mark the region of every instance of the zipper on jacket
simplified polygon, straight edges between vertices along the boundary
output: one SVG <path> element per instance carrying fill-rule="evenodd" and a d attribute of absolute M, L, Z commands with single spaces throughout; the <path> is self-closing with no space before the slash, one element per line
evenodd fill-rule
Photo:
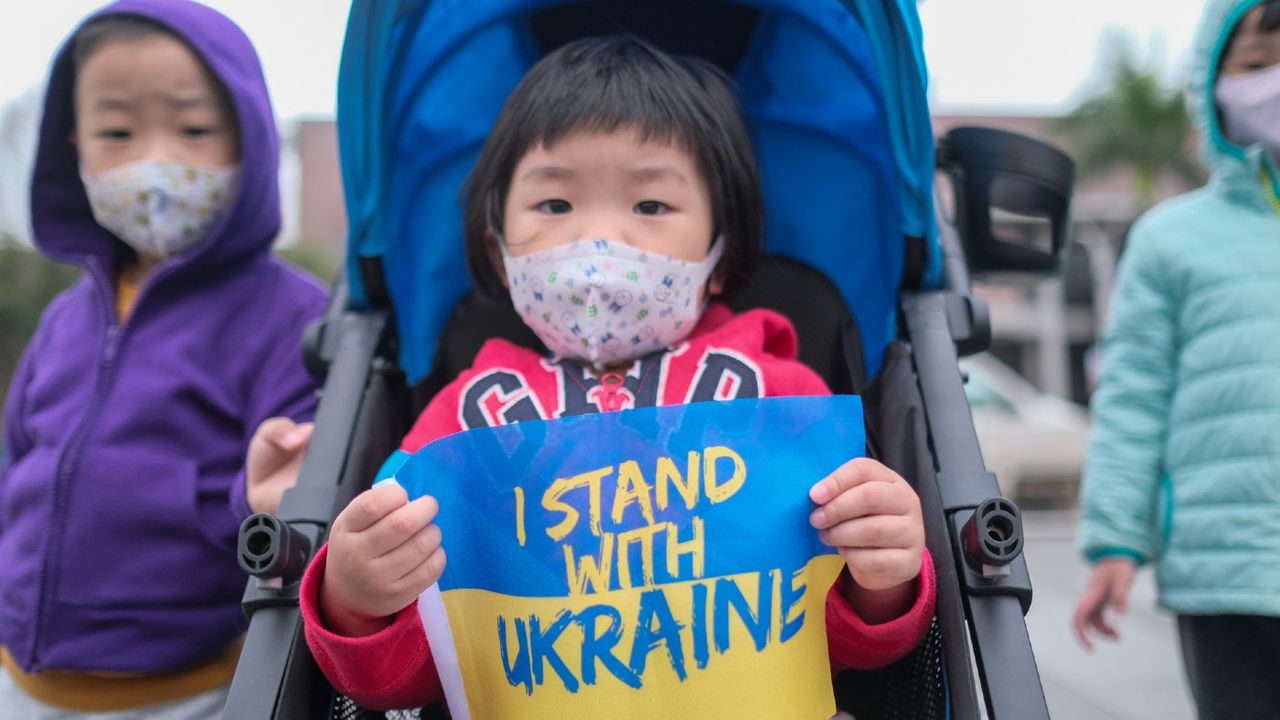
<path fill-rule="evenodd" d="M 114 361 L 118 350 L 121 331 L 119 325 L 110 325 L 107 329 L 104 341 L 104 345 L 99 364 L 101 369 L 107 369 Z"/>
<path fill-rule="evenodd" d="M 94 261 L 87 264 L 89 270 L 97 279 L 104 298 L 107 326 L 97 365 L 97 373 L 89 403 L 60 458 L 55 473 L 49 531 L 46 537 L 46 557 L 42 565 L 40 588 L 36 606 L 36 622 L 27 656 L 27 667 L 34 671 L 41 671 L 38 647 L 48 625 L 47 609 L 61 565 L 61 540 L 65 527 L 66 506 L 69 501 L 68 484 L 78 467 L 86 438 L 101 409 L 111 370 L 117 357 L 123 335 L 123 328 L 116 323 L 112 294 L 108 290 L 107 279 Z"/>

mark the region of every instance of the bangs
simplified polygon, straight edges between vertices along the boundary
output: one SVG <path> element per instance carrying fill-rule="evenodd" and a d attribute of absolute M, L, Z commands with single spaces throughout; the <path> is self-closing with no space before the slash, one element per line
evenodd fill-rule
<path fill-rule="evenodd" d="M 551 146 L 569 135 L 634 131 L 642 143 L 651 141 L 675 145 L 692 152 L 700 145 L 698 141 L 714 131 L 707 112 L 699 112 L 708 90 L 689 66 L 693 61 L 657 54 L 650 46 L 637 42 L 619 43 L 588 43 L 567 47 L 559 61 L 534 70 L 512 96 L 507 126 L 514 130 L 512 141 L 518 156 L 539 145 Z"/>
<path fill-rule="evenodd" d="M 157 35 L 162 35 L 182 40 L 176 33 L 158 22 L 142 16 L 129 14 L 114 14 L 101 17 L 85 24 L 76 34 L 73 41 L 73 64 L 77 71 L 81 70 L 91 55 L 104 43 L 114 40 L 135 40 Z"/>
<path fill-rule="evenodd" d="M 1260 29 L 1265 32 L 1273 32 L 1280 29 L 1280 0 L 1269 0 L 1263 4 L 1264 10 L 1259 25 Z"/>

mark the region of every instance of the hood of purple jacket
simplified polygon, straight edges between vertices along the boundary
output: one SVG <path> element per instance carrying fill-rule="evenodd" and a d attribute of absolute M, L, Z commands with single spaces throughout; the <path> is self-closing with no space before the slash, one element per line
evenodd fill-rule
<path fill-rule="evenodd" d="M 155 21 L 185 40 L 228 91 L 239 128 L 242 171 L 237 194 L 219 222 L 196 248 L 174 260 L 174 264 L 208 267 L 268 251 L 281 226 L 278 175 L 280 152 L 275 120 L 262 69 L 253 46 L 242 30 L 226 17 L 208 7 L 191 2 L 166 0 L 121 0 L 105 7 L 85 19 L 86 23 L 106 15 L 137 15 Z M 124 244 L 95 221 L 80 175 L 78 152 L 69 139 L 74 131 L 74 97 L 75 77 L 73 32 L 58 52 L 52 64 L 46 93 L 31 189 L 31 215 L 37 247 L 51 258 L 80 265 L 94 257 L 102 268 L 110 268 Z"/>
<path fill-rule="evenodd" d="M 0 642 L 27 672 L 50 669 L 142 673 L 170 672 L 206 662 L 236 640 L 246 626 L 240 603 L 246 580 L 235 559 L 237 528 L 247 513 L 243 467 L 249 440 L 260 422 L 278 415 L 306 421 L 314 414 L 317 381 L 305 371 L 301 350 L 304 327 L 323 312 L 326 292 L 319 282 L 275 260 L 269 247 L 281 223 L 277 188 L 278 144 L 271 108 L 255 52 L 243 33 L 219 13 L 185 0 L 124 0 L 97 12 L 145 15 L 169 27 L 194 47 L 227 87 L 240 125 L 243 181 L 220 225 L 192 252 L 167 261 L 147 278 L 125 323 L 117 319 L 113 270 L 123 244 L 94 222 L 78 173 L 78 160 L 71 142 L 73 69 L 67 43 L 53 63 L 32 187 L 34 224 L 39 248 L 53 258 L 85 266 L 85 277 L 50 303 L 16 371 L 4 410 L 5 456 L 0 464 Z"/>

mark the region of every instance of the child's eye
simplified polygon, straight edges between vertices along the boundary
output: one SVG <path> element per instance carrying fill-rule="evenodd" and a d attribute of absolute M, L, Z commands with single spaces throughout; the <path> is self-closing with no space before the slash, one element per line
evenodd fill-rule
<path fill-rule="evenodd" d="M 536 207 L 539 211 L 550 214 L 565 214 L 571 212 L 572 208 L 571 204 L 567 201 L 559 199 L 554 199 L 541 202 Z"/>
<path fill-rule="evenodd" d="M 664 214 L 671 210 L 670 206 L 660 201 L 648 200 L 636 204 L 634 210 L 637 214 L 649 216 L 654 216 Z"/>
<path fill-rule="evenodd" d="M 131 131 L 127 129 L 117 128 L 103 130 L 97 133 L 98 137 L 108 140 L 115 141 L 121 141 L 130 139 L 132 135 Z"/>
<path fill-rule="evenodd" d="M 210 135 L 214 132 L 212 128 L 199 126 L 190 126 L 182 128 L 182 133 L 185 137 L 192 138 L 202 138 Z"/>

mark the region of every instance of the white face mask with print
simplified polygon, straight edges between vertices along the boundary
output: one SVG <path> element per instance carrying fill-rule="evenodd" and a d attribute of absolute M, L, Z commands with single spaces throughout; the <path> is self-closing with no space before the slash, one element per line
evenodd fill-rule
<path fill-rule="evenodd" d="M 199 243 L 222 215 L 234 194 L 240 167 L 208 168 L 167 161 L 140 161 L 121 166 L 92 177 L 80 171 L 95 220 L 141 254 L 161 259 L 179 255 Z"/>
<path fill-rule="evenodd" d="M 1280 63 L 1270 67 L 1235 76 L 1219 78 L 1215 91 L 1215 98 L 1221 111 L 1226 136 L 1236 144 L 1247 146 L 1260 142 L 1270 153 L 1280 153 Z"/>
<path fill-rule="evenodd" d="M 511 256 L 500 241 L 511 299 L 521 317 L 555 356 L 579 359 L 601 370 L 676 344 L 691 332 L 703 310 L 699 297 L 723 253 L 724 239 L 715 240 L 705 260 L 685 261 L 645 251 L 611 240 L 583 240 L 522 256 Z"/>

